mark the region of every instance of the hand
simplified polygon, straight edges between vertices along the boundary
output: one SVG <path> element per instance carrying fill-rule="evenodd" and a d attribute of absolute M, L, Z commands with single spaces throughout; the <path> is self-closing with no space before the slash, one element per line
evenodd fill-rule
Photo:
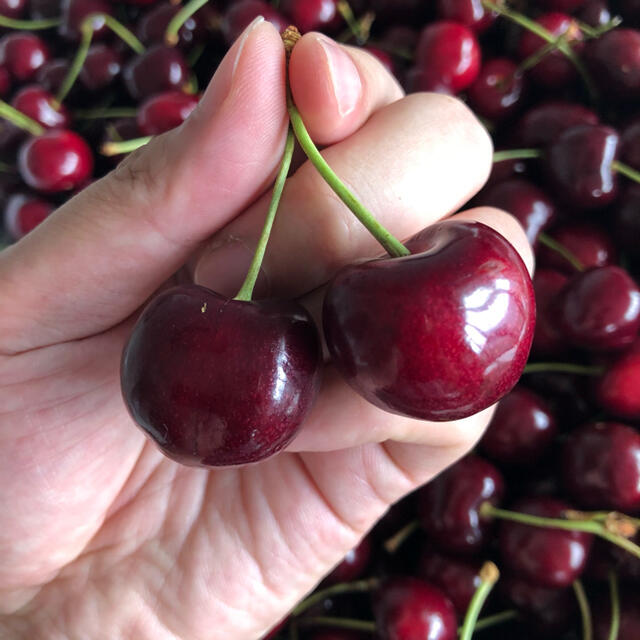
<path fill-rule="evenodd" d="M 265 22 L 253 25 L 229 51 L 195 112 L 181 127 L 153 140 L 107 176 L 73 198 L 26 238 L 0 255 L 0 636 L 10 638 L 255 639 L 277 622 L 362 536 L 393 502 L 434 476 L 469 450 L 487 424 L 490 410 L 458 423 L 425 423 L 381 412 L 353 393 L 327 364 L 320 398 L 302 430 L 286 452 L 255 466 L 210 470 L 183 467 L 163 457 L 128 418 L 119 390 L 119 362 L 123 345 L 143 304 L 160 288 L 186 276 L 232 296 L 241 283 L 260 232 L 269 197 L 268 188 L 280 161 L 287 127 L 283 46 L 274 28 Z M 456 99 L 430 94 L 403 96 L 396 82 L 365 52 L 342 48 L 310 33 L 297 44 L 289 71 L 294 97 L 313 138 L 325 146 L 328 163 L 394 234 L 402 239 L 459 209 L 484 183 L 491 165 L 491 140 L 470 112 Z M 307 162 L 288 180 L 261 276 L 259 293 L 302 298 L 316 313 L 321 295 L 316 290 L 342 265 L 382 251 Z M 504 212 L 483 208 L 457 215 L 489 224 L 507 236 L 530 266 L 533 259 L 521 227 Z"/>

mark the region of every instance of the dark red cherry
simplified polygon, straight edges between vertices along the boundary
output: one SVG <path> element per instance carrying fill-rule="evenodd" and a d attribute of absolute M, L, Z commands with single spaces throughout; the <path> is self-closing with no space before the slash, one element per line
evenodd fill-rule
<path fill-rule="evenodd" d="M 629 182 L 624 188 L 618 200 L 615 205 L 614 213 L 615 227 L 615 236 L 618 246 L 628 254 L 636 257 L 640 255 L 640 244 L 637 240 L 640 235 L 640 215 L 637 214 L 640 210 L 640 184 Z"/>
<path fill-rule="evenodd" d="M 560 50 L 554 50 L 544 57 L 533 67 L 528 71 L 529 75 L 542 86 L 553 88 L 559 88 L 572 81 L 575 77 L 576 71 L 574 66 Z M 581 51 L 583 37 L 582 32 L 574 19 L 565 13 L 554 11 L 540 16 L 535 20 L 555 37 L 563 36 L 571 45 L 574 50 Z M 518 54 L 523 60 L 535 54 L 541 47 L 545 46 L 546 41 L 531 31 L 523 30 L 518 46 Z"/>
<path fill-rule="evenodd" d="M 564 485 L 569 494 L 581 508 L 598 510 L 616 510 L 626 512 L 634 512 L 640 510 L 640 434 L 630 426 L 615 422 L 597 422 L 585 425 L 571 432 L 564 445 L 561 469 Z"/>
<path fill-rule="evenodd" d="M 11 89 L 11 77 L 9 71 L 5 65 L 0 65 L 0 98 L 8 95 Z"/>
<path fill-rule="evenodd" d="M 560 198 L 569 205 L 583 209 L 591 209 L 600 208 L 609 204 L 615 199 L 618 190 L 616 176 L 612 169 L 612 163 L 616 160 L 619 137 L 616 131 L 610 127 L 602 125 L 577 125 L 565 131 L 549 146 L 547 156 L 547 169 L 548 179 Z"/>
<path fill-rule="evenodd" d="M 18 240 L 31 231 L 47 217 L 55 208 L 53 204 L 35 196 L 22 193 L 16 193 L 8 198 L 4 211 L 4 224 L 5 228 L 13 240 Z"/>
<path fill-rule="evenodd" d="M 121 375 L 123 396 L 133 419 L 166 455 L 184 464 L 204 466 L 235 465 L 258 461 L 276 453 L 291 441 L 311 406 L 318 390 L 321 355 L 317 331 L 309 314 L 298 303 L 283 301 L 260 301 L 248 302 L 231 300 L 201 286 L 185 285 L 164 292 L 151 301 L 140 317 L 123 352 Z"/>
<path fill-rule="evenodd" d="M 595 79 L 609 93 L 607 97 L 616 97 L 620 100 L 637 100 L 640 96 L 640 31 L 634 29 L 616 28 L 589 42 L 585 52 L 585 57 Z"/>
<path fill-rule="evenodd" d="M 490 458 L 501 464 L 530 466 L 535 465 L 552 444 L 557 428 L 555 416 L 543 398 L 521 386 L 517 386 L 501 400 L 487 429 L 480 443 L 481 450 Z"/>
<path fill-rule="evenodd" d="M 585 0 L 543 0 L 540 4 L 544 6 L 547 10 L 559 12 L 570 13 L 574 11 L 582 6 Z"/>
<path fill-rule="evenodd" d="M 640 289 L 625 269 L 615 266 L 605 266 L 590 269 L 575 275 L 569 282 L 561 295 L 560 313 L 559 320 L 563 333 L 576 346 L 596 350 L 606 350 L 617 349 L 630 345 L 634 340 L 640 328 Z"/>
<path fill-rule="evenodd" d="M 478 223 L 448 221 L 430 226 L 412 238 L 406 246 L 415 254 L 402 258 L 384 258 L 344 268 L 334 277 L 325 296 L 323 314 L 325 338 L 334 363 L 351 386 L 373 404 L 391 412 L 432 420 L 455 420 L 473 414 L 497 401 L 515 385 L 525 364 L 533 337 L 535 306 L 531 281 L 526 268 L 516 250 L 493 229 Z"/>
<path fill-rule="evenodd" d="M 199 97 L 175 91 L 164 92 L 148 99 L 140 106 L 137 117 L 138 128 L 142 135 L 156 135 L 170 130 L 182 124 L 197 105 Z"/>
<path fill-rule="evenodd" d="M 640 171 L 640 118 L 636 118 L 621 131 L 620 144 L 620 157 L 623 162 Z"/>
<path fill-rule="evenodd" d="M 17 92 L 11 102 L 14 107 L 31 118 L 37 121 L 46 128 L 65 128 L 69 126 L 71 119 L 69 112 L 64 105 L 54 108 L 53 103 L 55 99 L 53 95 L 43 89 L 38 85 L 27 85 Z"/>
<path fill-rule="evenodd" d="M 99 43 L 90 47 L 86 58 L 79 76 L 80 80 L 86 89 L 90 91 L 98 91 L 103 89 L 110 85 L 120 74 L 122 62 L 122 57 L 118 51 L 113 47 Z"/>
<path fill-rule="evenodd" d="M 378 634 L 381 640 L 450 640 L 457 638 L 457 623 L 453 604 L 440 590 L 426 582 L 413 577 L 397 577 L 384 581 L 374 596 L 373 605 Z"/>
<path fill-rule="evenodd" d="M 70 66 L 69 60 L 61 58 L 55 58 L 48 61 L 40 67 L 36 75 L 36 81 L 42 88 L 50 93 L 55 95 L 62 85 L 68 73 Z M 69 95 L 74 92 L 76 86 L 74 86 Z"/>
<path fill-rule="evenodd" d="M 536 246 L 538 234 L 549 226 L 554 220 L 556 216 L 556 208 L 550 197 L 541 189 L 531 182 L 523 178 L 513 178 L 488 187 L 478 196 L 478 205 L 501 208 L 515 216 L 522 225 L 531 244 Z"/>
<path fill-rule="evenodd" d="M 365 536 L 358 545 L 348 552 L 343 559 L 323 581 L 326 585 L 350 582 L 358 578 L 364 574 L 372 554 L 372 545 L 368 536 Z"/>
<path fill-rule="evenodd" d="M 18 168 L 21 176 L 25 183 L 36 190 L 46 193 L 51 193 L 75 189 L 90 177 L 93 169 L 93 159 L 90 147 L 79 135 L 69 130 L 58 129 L 45 132 L 40 136 L 29 139 L 21 146 L 18 157 Z"/>
<path fill-rule="evenodd" d="M 640 637 L 640 595 L 635 587 L 630 589 L 622 589 L 620 595 L 620 622 L 616 640 L 635 640 Z M 610 597 L 599 597 L 594 604 L 593 613 L 593 626 L 594 640 L 609 640 L 611 628 L 611 612 Z"/>
<path fill-rule="evenodd" d="M 525 89 L 524 76 L 517 69 L 517 65 L 507 58 L 495 58 L 484 63 L 481 68 L 478 76 L 474 82 L 468 89 L 468 96 L 470 104 L 476 113 L 492 121 L 498 121 L 503 120 L 512 115 L 519 109 L 524 99 Z"/>
<path fill-rule="evenodd" d="M 237 0 L 226 10 L 221 27 L 223 34 L 228 45 L 231 45 L 241 34 L 248 25 L 256 18 L 260 16 L 274 25 L 280 33 L 288 26 L 289 22 L 280 12 L 275 9 L 267 2 L 263 0 Z"/>
<path fill-rule="evenodd" d="M 310 31 L 322 31 L 326 33 L 330 33 L 340 27 L 344 22 L 337 8 L 337 4 L 336 0 L 284 0 L 279 7 L 281 11 L 291 18 L 291 22 L 297 26 L 302 33 Z"/>
<path fill-rule="evenodd" d="M 471 28 L 478 33 L 485 31 L 495 20 L 496 14 L 484 8 L 481 0 L 438 0 L 437 6 L 437 10 L 439 18 L 453 21 L 461 23 Z"/>
<path fill-rule="evenodd" d="M 482 562 L 476 559 L 470 559 L 442 554 L 432 548 L 426 547 L 421 552 L 419 559 L 418 576 L 437 587 L 450 598 L 458 616 L 463 619 L 472 597 L 481 583 L 480 572 Z"/>
<path fill-rule="evenodd" d="M 556 140 L 563 132 L 572 127 L 581 124 L 596 125 L 599 121 L 598 116 L 595 112 L 580 104 L 562 101 L 550 101 L 533 106 L 524 114 L 514 129 L 514 133 L 523 147 L 541 148 Z"/>
<path fill-rule="evenodd" d="M 164 43 L 166 31 L 170 21 L 180 9 L 180 5 L 169 2 L 161 2 L 152 7 L 141 16 L 137 22 L 136 31 L 137 37 L 146 45 Z M 190 47 L 195 43 L 201 41 L 206 37 L 207 31 L 205 21 L 208 14 L 203 10 L 209 7 L 205 6 L 185 21 L 178 33 L 180 46 L 184 48 Z"/>
<path fill-rule="evenodd" d="M 497 505 L 504 494 L 504 481 L 498 469 L 484 459 L 469 454 L 421 489 L 418 495 L 418 512 L 421 525 L 432 541 L 445 551 L 456 553 L 474 553 L 483 547 L 488 541 L 492 523 L 479 515 L 478 509 L 485 501 Z"/>
<path fill-rule="evenodd" d="M 456 93 L 470 86 L 477 78 L 480 68 L 481 53 L 479 44 L 475 35 L 469 28 L 457 22 L 442 20 L 427 25 L 421 32 L 416 51 L 416 65 L 419 71 L 418 89 L 424 91 L 443 89 Z"/>
<path fill-rule="evenodd" d="M 609 365 L 597 384 L 596 391 L 599 405 L 615 416 L 633 421 L 640 421 L 640 395 L 638 391 L 640 387 L 640 339 L 637 339 L 631 347 Z"/>
<path fill-rule="evenodd" d="M 9 157 L 14 154 L 21 142 L 27 137 L 27 133 L 22 129 L 16 126 L 4 118 L 0 118 L 0 152 L 3 157 Z"/>
<path fill-rule="evenodd" d="M 563 224 L 547 234 L 570 252 L 581 264 L 585 268 L 598 267 L 616 264 L 618 256 L 616 248 L 610 236 L 601 228 L 593 224 L 585 222 Z M 576 268 L 564 257 L 558 252 L 545 246 L 539 246 L 537 252 L 538 264 L 543 267 L 556 269 L 571 275 L 576 274 Z"/>
<path fill-rule="evenodd" d="M 505 520 L 501 522 L 499 540 L 501 556 L 505 566 L 522 578 L 536 585 L 551 588 L 567 587 L 579 577 L 585 567 L 592 540 L 592 535 L 582 532 L 532 526 Z M 512 507 L 513 511 L 544 517 L 561 518 L 566 510 L 571 508 L 568 504 L 550 497 L 532 497 L 522 499 Z"/>
<path fill-rule="evenodd" d="M 0 38 L 0 65 L 4 66 L 18 83 L 23 83 L 33 79 L 39 68 L 49 59 L 50 55 L 48 47 L 40 37 L 28 32 L 24 31 L 9 33 Z"/>
<path fill-rule="evenodd" d="M 144 53 L 135 57 L 124 66 L 123 77 L 127 88 L 131 96 L 137 100 L 141 100 L 157 93 L 170 90 L 182 90 L 189 78 L 189 67 L 183 55 L 179 49 L 159 44 L 151 47 Z"/>
<path fill-rule="evenodd" d="M 0 0 L 0 15 L 6 17 L 14 19 L 22 18 L 26 8 L 27 1 L 25 0 Z"/>
<path fill-rule="evenodd" d="M 113 11 L 113 4 L 104 0 L 62 0 L 62 22 L 59 28 L 59 33 L 65 38 L 72 40 L 79 40 L 81 35 L 81 27 L 85 19 L 92 14 L 104 14 L 111 15 Z M 104 22 L 98 19 L 93 22 L 93 41 L 103 38 L 110 33 Z"/>
<path fill-rule="evenodd" d="M 576 17 L 584 23 L 595 28 L 608 24 L 612 19 L 612 15 L 607 2 L 600 0 L 585 0 L 577 12 Z"/>
<path fill-rule="evenodd" d="M 36 19 L 59 18 L 62 12 L 61 0 L 29 0 L 29 6 L 30 16 L 32 19 Z"/>

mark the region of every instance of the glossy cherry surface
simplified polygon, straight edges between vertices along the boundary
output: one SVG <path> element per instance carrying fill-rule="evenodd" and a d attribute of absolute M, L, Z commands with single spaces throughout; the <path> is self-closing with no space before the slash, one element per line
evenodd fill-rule
<path fill-rule="evenodd" d="M 21 146 L 18 157 L 18 167 L 21 177 L 27 185 L 41 192 L 50 193 L 75 189 L 86 181 L 91 175 L 93 168 L 93 156 L 90 148 L 82 137 L 70 130 L 58 129 L 47 131 L 42 135 L 28 140 Z"/>
<path fill-rule="evenodd" d="M 123 396 L 133 419 L 167 456 L 185 464 L 207 466 L 234 465 L 258 461 L 279 451 L 292 439 L 310 408 L 318 390 L 321 356 L 317 331 L 308 313 L 296 303 L 273 301 L 247 302 L 231 300 L 201 286 L 187 285 L 171 289 L 152 300 L 139 319 L 123 353 L 121 376 Z"/>
<path fill-rule="evenodd" d="M 515 385 L 525 364 L 533 338 L 535 307 L 532 284 L 526 268 L 516 250 L 498 233 L 483 224 L 450 221 L 433 225 L 412 238 L 407 245 L 413 255 L 401 258 L 375 260 L 341 269 L 328 287 L 323 308 L 324 332 L 333 361 L 350 385 L 372 403 L 388 411 L 431 420 L 452 420 L 471 415 L 494 403 Z"/>
<path fill-rule="evenodd" d="M 21 193 L 17 193 L 9 197 L 4 210 L 4 225 L 10 235 L 14 240 L 18 240 L 31 231 L 47 217 L 55 208 L 53 204 L 35 196 Z"/>
<path fill-rule="evenodd" d="M 59 33 L 65 38 L 72 40 L 79 40 L 81 36 L 81 28 L 84 20 L 93 14 L 102 14 L 111 15 L 113 10 L 111 3 L 104 0 L 62 0 L 62 22 L 59 28 Z M 93 23 L 93 32 L 92 41 L 103 38 L 111 32 L 102 21 L 97 18 Z"/>
<path fill-rule="evenodd" d="M 604 0 L 588 0 L 583 1 L 576 14 L 576 17 L 584 23 L 593 27 L 599 27 L 610 23 L 612 18 L 612 14 L 607 2 Z"/>
<path fill-rule="evenodd" d="M 468 455 L 459 461 L 421 489 L 418 495 L 418 512 L 421 525 L 432 541 L 445 551 L 457 553 L 475 553 L 487 543 L 492 526 L 492 522 L 480 517 L 478 510 L 485 501 L 498 505 L 504 493 L 504 481 L 498 469 L 485 460 L 474 455 Z"/>
<path fill-rule="evenodd" d="M 53 58 L 44 63 L 39 69 L 36 75 L 36 82 L 45 90 L 54 95 L 59 90 L 69 70 L 70 66 L 69 60 L 61 58 Z M 73 95 L 77 87 L 75 84 L 68 95 Z"/>
<path fill-rule="evenodd" d="M 440 590 L 426 582 L 413 577 L 397 577 L 383 582 L 374 597 L 373 604 L 378 633 L 381 640 L 450 640 L 457 638 L 457 623 L 453 604 Z"/>
<path fill-rule="evenodd" d="M 26 8 L 27 3 L 26 0 L 0 0 L 0 15 L 13 19 L 17 19 L 21 18 Z"/>
<path fill-rule="evenodd" d="M 145 101 L 138 110 L 137 121 L 138 128 L 142 135 L 156 135 L 177 127 L 185 120 L 197 105 L 198 97 L 175 91 L 171 91 L 155 95 Z"/>
<path fill-rule="evenodd" d="M 137 22 L 136 29 L 136 36 L 146 45 L 164 43 L 166 31 L 170 21 L 180 9 L 180 5 L 169 2 L 161 2 L 156 4 L 142 15 Z M 203 40 L 207 33 L 204 13 L 202 9 L 185 21 L 178 33 L 180 47 L 190 47 L 195 43 Z"/>
<path fill-rule="evenodd" d="M 628 183 L 624 188 L 616 204 L 614 212 L 615 220 L 615 238 L 618 245 L 631 256 L 640 256 L 640 243 L 637 242 L 637 238 L 640 237 L 640 218 L 637 214 L 640 209 L 640 184 L 632 183 Z"/>
<path fill-rule="evenodd" d="M 30 17 L 34 19 L 59 18 L 62 11 L 61 4 L 61 0 L 29 0 Z"/>
<path fill-rule="evenodd" d="M 54 108 L 54 96 L 37 85 L 28 85 L 19 90 L 14 96 L 11 102 L 12 106 L 38 122 L 46 128 L 64 128 L 68 127 L 71 121 L 70 113 L 64 105 Z"/>
<path fill-rule="evenodd" d="M 288 26 L 289 22 L 280 12 L 275 9 L 267 2 L 263 0 L 238 0 L 229 6 L 224 15 L 221 27 L 223 34 L 228 45 L 232 44 L 252 21 L 259 16 L 272 23 L 280 33 Z"/>
<path fill-rule="evenodd" d="M 499 539 L 500 551 L 504 565 L 517 575 L 538 586 L 554 588 L 568 587 L 582 572 L 586 564 L 592 540 L 592 535 L 582 532 L 532 526 L 506 520 L 501 522 Z M 523 498 L 513 506 L 511 510 L 543 517 L 561 518 L 566 510 L 571 508 L 567 503 L 550 497 Z"/>
<path fill-rule="evenodd" d="M 437 11 L 440 18 L 455 21 L 464 24 L 479 33 L 485 30 L 494 22 L 496 15 L 492 12 L 484 8 L 481 0 L 438 0 L 437 5 Z"/>
<path fill-rule="evenodd" d="M 127 88 L 131 96 L 138 101 L 154 94 L 169 90 L 181 90 L 189 80 L 189 68 L 183 54 L 178 49 L 159 44 L 151 47 L 144 53 L 135 57 L 123 67 L 123 77 Z"/>
<path fill-rule="evenodd" d="M 5 65 L 0 65 L 0 98 L 5 96 L 9 94 L 11 87 L 11 77 L 9 71 Z"/>
<path fill-rule="evenodd" d="M 628 124 L 621 132 L 620 145 L 620 157 L 623 162 L 640 171 L 640 117 Z"/>
<path fill-rule="evenodd" d="M 33 79 L 38 70 L 50 57 L 49 48 L 39 36 L 26 32 L 13 32 L 0 37 L 0 65 L 4 66 L 19 84 Z"/>
<path fill-rule="evenodd" d="M 624 512 L 635 512 L 640 510 L 640 433 L 631 427 L 618 422 L 595 422 L 572 431 L 564 445 L 561 469 L 564 485 L 570 496 L 581 508 L 597 510 L 616 510 Z"/>
<path fill-rule="evenodd" d="M 343 559 L 324 580 L 326 585 L 353 581 L 363 575 L 371 558 L 373 548 L 369 536 L 365 536 L 358 545 L 347 553 Z"/>
<path fill-rule="evenodd" d="M 568 283 L 561 295 L 560 322 L 563 333 L 577 346 L 597 350 L 617 349 L 632 344 L 640 328 L 640 290 L 627 271 L 619 267 L 611 265 L 589 269 L 574 276 Z"/>
<path fill-rule="evenodd" d="M 640 338 L 629 349 L 609 365 L 597 384 L 596 391 L 599 405 L 615 416 L 635 421 L 640 420 L 640 395 L 638 391 L 640 387 Z"/>
<path fill-rule="evenodd" d="M 291 19 L 291 23 L 297 26 L 301 33 L 320 30 L 329 33 L 345 24 L 337 8 L 337 4 L 336 0 L 284 0 L 280 5 L 280 10 L 284 13 Z"/>
<path fill-rule="evenodd" d="M 98 91 L 107 87 L 117 78 L 120 73 L 122 65 L 122 57 L 118 51 L 113 47 L 100 43 L 90 46 L 79 76 L 82 83 L 89 91 Z"/>
<path fill-rule="evenodd" d="M 616 131 L 610 127 L 602 125 L 578 125 L 564 131 L 549 147 L 547 161 L 548 177 L 557 194 L 567 205 L 584 209 L 600 208 L 611 203 L 617 195 L 617 181 L 612 169 L 612 162 L 616 160 L 619 137 Z"/>

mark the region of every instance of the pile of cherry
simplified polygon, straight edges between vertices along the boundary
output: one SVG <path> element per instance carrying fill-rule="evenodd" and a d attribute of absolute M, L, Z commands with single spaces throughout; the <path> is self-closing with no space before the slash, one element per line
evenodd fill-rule
<path fill-rule="evenodd" d="M 470 204 L 502 207 L 520 219 L 536 252 L 535 292 L 538 319 L 530 359 L 520 383 L 503 400 L 476 451 L 394 507 L 309 598 L 299 605 L 272 637 L 345 640 L 373 636 L 398 640 L 454 638 L 467 610 L 489 594 L 474 632 L 481 638 L 580 638 L 634 640 L 640 638 L 640 295 L 640 87 L 640 2 L 631 0 L 546 0 L 508 4 L 500 0 L 371 0 L 284 0 L 270 4 L 257 0 L 178 4 L 161 0 L 0 0 L 0 200 L 6 244 L 20 239 L 69 197 L 111 169 L 125 152 L 186 119 L 226 49 L 252 19 L 261 14 L 282 29 L 290 22 L 364 47 L 379 58 L 409 91 L 439 91 L 462 97 L 485 122 L 498 149 L 490 181 Z"/>

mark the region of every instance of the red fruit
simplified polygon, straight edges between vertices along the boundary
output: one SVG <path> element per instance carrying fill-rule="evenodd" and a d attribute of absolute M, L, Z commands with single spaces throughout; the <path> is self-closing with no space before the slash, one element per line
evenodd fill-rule
<path fill-rule="evenodd" d="M 416 51 L 416 64 L 419 71 L 419 89 L 424 91 L 444 89 L 451 92 L 456 93 L 470 86 L 477 78 L 480 68 L 481 53 L 479 44 L 475 35 L 469 28 L 456 22 L 443 20 L 429 24 L 421 32 Z"/>
<path fill-rule="evenodd" d="M 391 55 L 385 51 L 374 46 L 367 45 L 363 47 L 363 48 L 375 57 L 381 62 L 388 72 L 395 76 L 396 73 L 396 66 Z"/>
<path fill-rule="evenodd" d="M 56 109 L 52 104 L 55 99 L 53 95 L 43 89 L 38 85 L 29 85 L 24 87 L 16 93 L 11 103 L 17 109 L 38 122 L 46 128 L 67 128 L 70 124 L 71 118 L 69 113 L 65 106 L 61 105 Z"/>
<path fill-rule="evenodd" d="M 603 0 L 585 0 L 576 15 L 577 18 L 586 24 L 593 27 L 598 27 L 609 24 L 612 18 L 607 2 Z"/>
<path fill-rule="evenodd" d="M 596 389 L 598 402 L 605 410 L 618 417 L 635 421 L 640 420 L 640 395 L 638 391 L 640 387 L 640 340 L 636 340 L 633 346 L 613 362 L 598 381 Z"/>
<path fill-rule="evenodd" d="M 349 582 L 359 578 L 364 572 L 369 562 L 372 552 L 372 546 L 369 537 L 365 536 L 358 545 L 347 553 L 343 559 L 324 580 L 324 584 L 328 585 Z"/>
<path fill-rule="evenodd" d="M 180 9 L 180 5 L 165 2 L 157 4 L 142 15 L 137 22 L 136 31 L 137 37 L 146 45 L 164 43 L 167 28 L 171 20 Z M 207 14 L 204 10 L 209 10 L 210 6 L 206 5 L 185 21 L 178 33 L 180 47 L 189 47 L 207 37 L 207 27 L 205 23 Z"/>
<path fill-rule="evenodd" d="M 626 590 L 622 589 L 620 595 L 620 624 L 616 640 L 637 640 L 640 636 L 640 596 L 635 588 Z M 594 640 L 609 640 L 611 627 L 611 613 L 610 598 L 605 596 L 596 599 L 594 604 L 593 621 Z"/>
<path fill-rule="evenodd" d="M 40 198 L 22 193 L 18 193 L 9 197 L 4 210 L 4 225 L 10 236 L 14 240 L 18 240 L 34 229 L 39 224 L 55 209 L 54 205 Z"/>
<path fill-rule="evenodd" d="M 640 209 L 640 185 L 636 183 L 628 183 L 625 187 L 615 206 L 615 235 L 618 246 L 627 253 L 633 256 L 640 256 L 640 244 L 637 240 L 640 235 L 640 215 L 637 214 Z"/>
<path fill-rule="evenodd" d="M 27 4 L 26 0 L 0 0 L 0 15 L 12 19 L 20 19 L 23 15 Z"/>
<path fill-rule="evenodd" d="M 9 71 L 6 66 L 2 65 L 0 68 L 0 97 L 4 97 L 10 92 L 11 86 L 11 79 Z"/>
<path fill-rule="evenodd" d="M 584 4 L 584 0 L 544 0 L 540 3 L 546 8 L 552 11 L 570 13 L 574 11 Z"/>
<path fill-rule="evenodd" d="M 120 73 L 121 69 L 122 57 L 114 47 L 99 43 L 90 47 L 82 69 L 79 76 L 81 83 L 90 91 L 98 91 L 103 89 L 110 85 Z"/>
<path fill-rule="evenodd" d="M 39 69 L 36 75 L 37 84 L 52 94 L 56 94 L 60 88 L 69 71 L 70 63 L 67 59 L 55 58 L 44 63 Z M 72 95 L 77 85 L 74 85 L 69 95 Z"/>
<path fill-rule="evenodd" d="M 182 90 L 187 83 L 190 71 L 187 63 L 182 53 L 178 49 L 158 44 L 151 47 L 144 53 L 135 57 L 124 66 L 123 77 L 127 88 L 131 96 L 136 100 L 140 100 L 161 92 L 171 90 Z"/>
<path fill-rule="evenodd" d="M 248 25 L 256 18 L 261 16 L 266 20 L 272 23 L 280 33 L 287 27 L 289 23 L 283 15 L 272 7 L 269 3 L 262 0 L 238 0 L 231 5 L 225 12 L 221 28 L 226 41 L 229 46 L 237 39 Z"/>
<path fill-rule="evenodd" d="M 47 193 L 51 193 L 75 189 L 90 177 L 93 169 L 93 159 L 91 150 L 87 143 L 77 134 L 69 130 L 51 130 L 40 136 L 32 138 L 24 143 L 19 150 L 18 161 L 18 168 L 21 176 L 25 183 L 36 190 Z"/>
<path fill-rule="evenodd" d="M 59 18 L 62 12 L 61 4 L 61 0 L 29 0 L 30 17 L 33 19 Z"/>
<path fill-rule="evenodd" d="M 0 65 L 4 66 L 18 83 L 23 83 L 32 79 L 38 70 L 50 57 L 49 49 L 41 38 L 31 33 L 25 32 L 12 32 L 0 38 Z"/>
<path fill-rule="evenodd" d="M 112 15 L 112 4 L 104 0 L 62 0 L 62 22 L 59 28 L 59 33 L 65 38 L 72 40 L 79 40 L 81 36 L 81 27 L 85 19 L 93 14 L 101 14 Z M 103 22 L 97 19 L 93 21 L 93 41 L 104 37 L 111 32 Z"/>
<path fill-rule="evenodd" d="M 567 349 L 566 339 L 558 328 L 559 295 L 568 281 L 568 276 L 558 271 L 542 268 L 536 270 L 533 280 L 537 311 L 537 316 L 532 351 L 538 355 L 560 355 Z"/>
<path fill-rule="evenodd" d="M 164 92 L 148 99 L 140 106 L 137 117 L 137 125 L 142 135 L 154 135 L 163 133 L 180 125 L 189 115 L 197 105 L 198 97 L 175 91 Z"/>
<path fill-rule="evenodd" d="M 620 157 L 623 162 L 640 171 L 640 118 L 637 118 L 624 128 L 621 133 L 620 144 Z"/>
<path fill-rule="evenodd" d="M 151 301 L 140 317 L 123 352 L 121 378 L 123 396 L 133 419 L 166 455 L 184 464 L 203 466 L 237 465 L 258 461 L 276 453 L 291 441 L 311 406 L 318 390 L 321 353 L 317 331 L 307 311 L 296 303 L 281 301 L 233 301 L 199 285 L 184 285 L 164 292 Z"/>
<path fill-rule="evenodd" d="M 447 20 L 455 21 L 471 28 L 478 33 L 482 32 L 488 28 L 495 20 L 496 14 L 485 9 L 481 0 L 438 0 L 437 9 L 439 18 Z"/>
<path fill-rule="evenodd" d="M 531 281 L 525 266 L 514 248 L 493 229 L 478 223 L 448 221 L 428 227 L 409 241 L 408 248 L 415 254 L 404 258 L 384 258 L 344 268 L 334 277 L 325 296 L 323 314 L 325 338 L 334 363 L 350 385 L 376 406 L 392 412 L 430 420 L 455 420 L 473 414 L 497 401 L 515 385 L 525 364 L 533 337 L 535 306 Z"/>
<path fill-rule="evenodd" d="M 337 8 L 337 4 L 336 0 L 286 0 L 280 4 L 280 10 L 291 18 L 291 23 L 296 25 L 303 34 L 309 31 L 322 31 L 326 33 L 333 31 L 345 24 Z"/>

